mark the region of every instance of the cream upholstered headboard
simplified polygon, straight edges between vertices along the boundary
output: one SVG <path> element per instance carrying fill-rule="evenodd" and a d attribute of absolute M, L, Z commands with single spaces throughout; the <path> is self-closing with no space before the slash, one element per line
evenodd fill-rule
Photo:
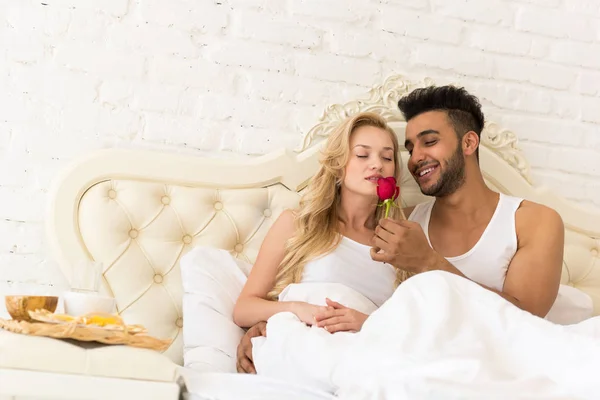
<path fill-rule="evenodd" d="M 73 164 L 54 183 L 47 227 L 51 245 L 65 275 L 70 279 L 72 266 L 80 260 L 93 259 L 104 263 L 102 291 L 116 297 L 118 310 L 127 322 L 144 324 L 153 335 L 174 340 L 166 354 L 177 363 L 182 363 L 182 288 L 178 260 L 195 245 L 208 245 L 222 248 L 247 261 L 253 262 L 266 232 L 283 209 L 296 206 L 301 191 L 316 170 L 320 144 L 336 124 L 348 115 L 368 110 L 380 113 L 395 127 L 402 143 L 404 122 L 397 106 L 398 99 L 420 84 L 411 83 L 398 76 L 392 76 L 363 99 L 328 107 L 323 116 L 308 134 L 298 152 L 283 150 L 257 158 L 228 160 L 197 157 L 173 153 L 116 149 L 103 150 L 89 155 Z M 515 135 L 489 123 L 482 134 L 481 167 L 488 184 L 498 191 L 519 196 L 551 206 L 562 215 L 567 229 L 563 281 L 592 295 L 596 314 L 600 314 L 600 215 L 585 212 L 542 188 L 533 188 L 529 173 L 529 166 L 518 148 Z M 413 205 L 425 199 L 405 167 L 402 179 L 402 200 L 405 205 Z M 402 152 L 403 164 L 408 159 L 407 152 Z"/>

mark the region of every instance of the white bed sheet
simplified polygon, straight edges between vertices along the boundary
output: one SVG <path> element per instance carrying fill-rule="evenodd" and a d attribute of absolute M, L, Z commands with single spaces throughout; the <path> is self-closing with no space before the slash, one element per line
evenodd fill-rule
<path fill-rule="evenodd" d="M 284 400 L 338 400 L 335 396 L 324 392 L 284 382 L 276 379 L 250 374 L 199 372 L 186 368 L 181 368 L 180 371 L 185 380 L 188 392 L 187 400 Z"/>

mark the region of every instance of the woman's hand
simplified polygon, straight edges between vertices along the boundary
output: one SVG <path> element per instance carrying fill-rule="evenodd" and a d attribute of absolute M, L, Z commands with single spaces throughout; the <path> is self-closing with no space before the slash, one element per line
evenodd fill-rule
<path fill-rule="evenodd" d="M 344 331 L 359 332 L 368 316 L 356 310 L 344 306 L 327 298 L 326 300 L 327 304 L 331 309 L 322 312 L 316 315 L 317 326 L 322 327 L 331 333 Z"/>
<path fill-rule="evenodd" d="M 315 316 L 334 309 L 331 307 L 319 306 L 304 302 L 293 302 L 292 304 L 291 311 L 303 322 L 310 326 L 316 324 Z"/>

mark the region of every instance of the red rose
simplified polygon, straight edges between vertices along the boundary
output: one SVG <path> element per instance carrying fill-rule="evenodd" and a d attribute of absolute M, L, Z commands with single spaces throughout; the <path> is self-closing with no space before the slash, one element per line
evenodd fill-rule
<path fill-rule="evenodd" d="M 390 199 L 394 200 L 398 197 L 400 190 L 396 183 L 396 179 L 393 177 L 388 177 L 386 178 L 379 178 L 377 182 L 378 186 L 377 187 L 377 194 L 380 200 L 383 201 Z"/>

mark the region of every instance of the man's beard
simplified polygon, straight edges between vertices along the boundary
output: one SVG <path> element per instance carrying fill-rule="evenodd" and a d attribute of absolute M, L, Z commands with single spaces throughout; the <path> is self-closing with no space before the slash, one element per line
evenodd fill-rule
<path fill-rule="evenodd" d="M 445 162 L 445 168 L 442 169 L 440 164 L 441 175 L 437 182 L 431 186 L 425 189 L 421 188 L 422 193 L 427 196 L 442 197 L 450 195 L 460 188 L 464 182 L 465 178 L 465 162 L 460 142 L 451 158 Z"/>

